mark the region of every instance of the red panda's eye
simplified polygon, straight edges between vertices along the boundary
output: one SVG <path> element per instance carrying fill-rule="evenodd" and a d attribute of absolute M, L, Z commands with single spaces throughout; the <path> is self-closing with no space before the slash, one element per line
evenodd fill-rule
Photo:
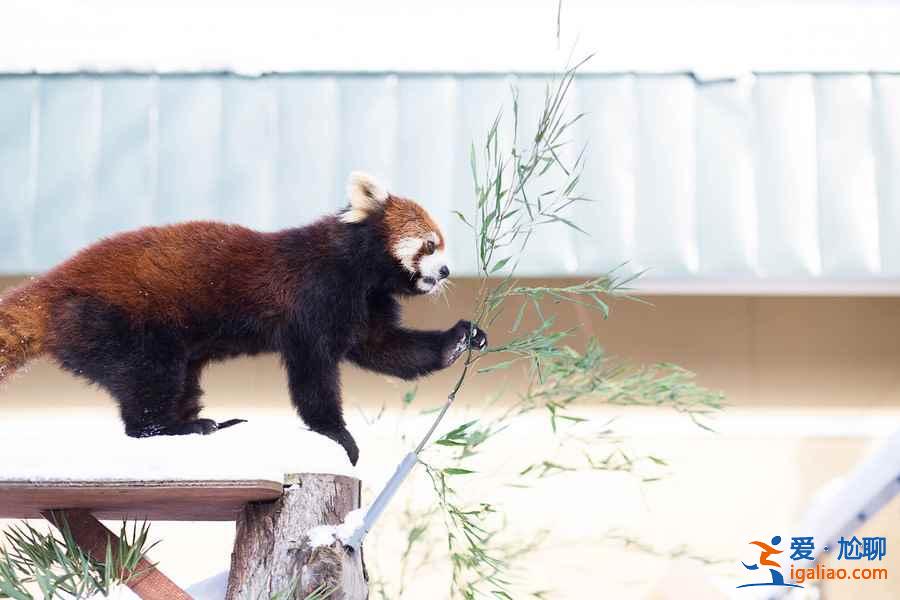
<path fill-rule="evenodd" d="M 426 242 L 426 253 L 429 255 L 433 254 L 435 250 L 435 243 L 430 240 Z"/>

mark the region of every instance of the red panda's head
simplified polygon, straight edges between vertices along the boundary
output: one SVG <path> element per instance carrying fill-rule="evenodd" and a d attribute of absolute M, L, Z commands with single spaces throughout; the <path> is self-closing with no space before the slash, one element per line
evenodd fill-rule
<path fill-rule="evenodd" d="M 409 277 L 414 290 L 419 293 L 435 293 L 441 289 L 450 272 L 445 251 L 445 238 L 439 227 L 426 210 L 414 201 L 387 193 L 372 176 L 357 172 L 351 174 L 347 189 L 350 205 L 340 216 L 340 220 L 346 223 L 362 223 L 377 214 L 389 253 Z"/>

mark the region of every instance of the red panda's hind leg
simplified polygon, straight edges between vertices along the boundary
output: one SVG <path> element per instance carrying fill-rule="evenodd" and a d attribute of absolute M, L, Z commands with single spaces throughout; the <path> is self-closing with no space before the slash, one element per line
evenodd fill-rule
<path fill-rule="evenodd" d="M 200 394 L 199 377 L 203 364 L 190 362 L 180 332 L 163 324 L 135 323 L 120 309 L 96 298 L 73 295 L 57 304 L 52 315 L 53 343 L 49 350 L 63 368 L 104 388 L 118 403 L 126 434 L 132 437 L 210 433 L 219 429 L 215 421 L 198 418 Z"/>
<path fill-rule="evenodd" d="M 202 392 L 198 381 L 203 364 L 187 363 L 183 366 L 173 363 L 167 367 L 157 366 L 153 380 L 148 382 L 142 375 L 134 373 L 129 382 L 139 382 L 137 387 L 115 394 L 122 408 L 121 414 L 126 428 L 126 434 L 132 437 L 146 437 L 160 435 L 185 435 L 196 434 L 207 435 L 245 421 L 241 419 L 233 419 L 220 423 L 211 419 L 198 417 L 203 406 L 198 402 Z"/>
<path fill-rule="evenodd" d="M 196 434 L 207 435 L 245 421 L 241 419 L 233 419 L 220 423 L 211 419 L 198 417 L 202 407 L 199 400 L 203 392 L 199 385 L 200 377 L 205 361 L 183 361 L 170 347 L 167 352 L 163 351 L 154 355 L 144 354 L 121 385 L 114 385 L 110 388 L 121 405 L 121 415 L 128 435 L 132 437 L 146 437 L 160 435 L 185 435 Z M 148 364 L 153 364 L 154 368 L 146 369 Z"/>
<path fill-rule="evenodd" d="M 186 435 L 195 434 L 208 435 L 220 429 L 244 422 L 240 419 L 234 419 L 221 423 L 211 419 L 198 417 L 201 407 L 197 401 L 200 395 L 190 388 L 184 389 L 184 383 L 175 376 L 171 379 L 157 370 L 157 379 L 151 382 L 139 376 L 133 380 L 139 382 L 136 387 L 126 386 L 132 389 L 120 390 L 115 394 L 120 404 L 122 417 L 127 435 L 140 438 L 161 435 Z"/>
<path fill-rule="evenodd" d="M 202 371 L 206 364 L 205 360 L 193 360 L 188 363 L 186 369 L 186 375 L 182 394 L 179 399 L 177 409 L 179 422 L 190 422 L 198 419 L 199 414 L 203 407 L 200 400 L 204 392 L 200 386 L 200 380 Z"/>
<path fill-rule="evenodd" d="M 203 359 L 194 359 L 187 364 L 185 381 L 182 394 L 177 403 L 178 424 L 170 427 L 170 434 L 185 434 L 196 433 L 207 434 L 247 421 L 243 419 L 232 419 L 222 422 L 216 422 L 210 419 L 198 418 L 203 406 L 200 402 L 203 392 L 200 386 L 200 380 L 202 371 L 208 362 Z"/>
<path fill-rule="evenodd" d="M 183 395 L 184 375 L 184 366 L 176 363 L 168 364 L 155 364 L 151 369 L 144 359 L 144 368 L 131 368 L 104 378 L 98 382 L 109 390 L 120 405 L 120 415 L 125 427 L 125 432 L 128 436 L 140 438 L 161 435 L 174 435 L 192 433 L 209 433 L 215 430 L 215 421 L 195 419 L 188 421 L 182 420 L 179 415 L 179 402 Z"/>
<path fill-rule="evenodd" d="M 207 434 L 242 421 L 234 420 L 218 423 L 210 419 L 199 419 L 201 390 L 199 383 L 205 360 L 190 360 L 186 350 L 187 344 L 179 330 L 160 323 L 136 323 L 121 309 L 96 298 L 74 295 L 59 302 L 53 309 L 51 323 L 53 344 L 47 349 L 63 368 L 98 385 L 108 391 L 118 403 L 126 434 L 132 437 L 146 437 L 160 435 Z"/>
<path fill-rule="evenodd" d="M 63 368 L 96 384 L 107 391 L 119 403 L 120 415 L 128 436 L 141 437 L 164 434 L 168 428 L 179 423 L 177 404 L 184 392 L 187 367 L 187 356 L 179 333 L 165 326 L 136 322 L 122 309 L 95 297 L 74 294 L 60 300 L 51 310 L 51 343 L 47 349 Z"/>

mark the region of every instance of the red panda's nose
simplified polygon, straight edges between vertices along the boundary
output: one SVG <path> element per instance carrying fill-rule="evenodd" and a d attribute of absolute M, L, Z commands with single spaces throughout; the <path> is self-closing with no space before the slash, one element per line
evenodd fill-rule
<path fill-rule="evenodd" d="M 445 278 L 449 277 L 450 272 L 448 267 L 445 265 L 440 268 L 439 273 L 441 279 L 445 279 Z"/>

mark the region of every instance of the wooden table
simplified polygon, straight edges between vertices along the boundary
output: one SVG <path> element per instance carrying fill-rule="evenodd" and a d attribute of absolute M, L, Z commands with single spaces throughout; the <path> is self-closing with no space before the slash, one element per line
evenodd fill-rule
<path fill-rule="evenodd" d="M 103 561 L 108 543 L 116 544 L 119 538 L 97 519 L 121 520 L 235 521 L 248 503 L 277 500 L 283 496 L 282 481 L 251 480 L 239 481 L 60 481 L 0 481 L 0 518 L 45 518 L 59 528 L 64 519 L 78 544 L 95 559 Z M 136 575 L 127 585 L 143 600 L 190 600 L 190 596 L 144 559 Z"/>
<path fill-rule="evenodd" d="M 309 532 L 315 527 L 341 524 L 349 512 L 360 506 L 361 483 L 357 478 L 323 473 L 285 474 L 281 481 L 263 480 L 216 480 L 82 481 L 60 480 L 32 481 L 0 480 L 0 518 L 45 518 L 58 528 L 67 525 L 78 545 L 96 560 L 104 561 L 108 545 L 116 546 L 120 539 L 97 519 L 118 520 L 237 521 L 236 534 L 226 600 L 242 600 L 260 597 L 259 590 L 282 592 L 293 588 L 292 597 L 304 598 L 314 591 L 327 590 L 330 600 L 365 600 L 368 596 L 367 578 L 360 551 L 349 550 L 336 540 L 331 546 L 311 546 Z M 143 600 L 190 600 L 190 596 L 144 558 L 127 585 Z"/>
<path fill-rule="evenodd" d="M 96 518 L 117 520 L 234 521 L 247 502 L 275 500 L 282 495 L 283 482 L 261 480 L 195 481 L 167 481 L 0 481 L 0 518 L 40 518 L 44 511 L 61 508 L 89 510 Z"/>

